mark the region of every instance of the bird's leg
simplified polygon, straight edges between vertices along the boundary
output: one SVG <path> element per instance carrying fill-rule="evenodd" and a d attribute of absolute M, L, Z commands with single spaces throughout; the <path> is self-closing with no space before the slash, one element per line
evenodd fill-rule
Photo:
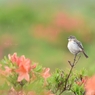
<path fill-rule="evenodd" d="M 74 59 L 74 63 L 76 60 L 77 54 L 75 54 Z"/>
<path fill-rule="evenodd" d="M 77 60 L 76 61 L 77 53 L 74 58 L 74 63 L 72 64 L 76 65 L 79 60 L 81 56 L 82 55 L 79 56 Z"/>

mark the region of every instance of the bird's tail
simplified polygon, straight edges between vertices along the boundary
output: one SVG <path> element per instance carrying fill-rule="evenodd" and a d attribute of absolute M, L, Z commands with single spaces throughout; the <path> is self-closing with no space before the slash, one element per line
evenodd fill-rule
<path fill-rule="evenodd" d="M 83 51 L 82 51 L 85 57 L 88 58 L 87 54 Z"/>

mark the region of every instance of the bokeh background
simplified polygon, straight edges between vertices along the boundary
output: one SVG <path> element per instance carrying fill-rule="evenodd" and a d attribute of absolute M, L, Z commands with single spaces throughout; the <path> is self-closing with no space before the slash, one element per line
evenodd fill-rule
<path fill-rule="evenodd" d="M 67 46 L 67 38 L 69 35 L 73 35 L 77 37 L 83 44 L 85 50 L 89 57 L 87 60 L 82 54 L 81 58 L 76 66 L 77 71 L 78 70 L 82 70 L 80 69 L 85 68 L 89 71 L 89 74 L 94 74 L 95 72 L 95 0 L 0 0 L 0 59 L 1 59 L 9 54 L 13 54 L 16 51 L 19 56 L 24 55 L 28 58 L 29 58 L 34 62 L 38 63 L 45 67 L 50 67 L 52 72 L 57 68 L 59 68 L 65 70 L 70 67 L 69 66 L 68 61 L 69 60 L 73 61 L 74 56 L 68 51 Z"/>

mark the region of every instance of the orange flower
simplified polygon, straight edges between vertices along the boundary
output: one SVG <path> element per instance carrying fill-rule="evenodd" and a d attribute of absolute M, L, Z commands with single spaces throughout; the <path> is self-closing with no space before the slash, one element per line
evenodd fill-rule
<path fill-rule="evenodd" d="M 25 56 L 21 56 L 19 59 L 18 64 L 18 69 L 16 70 L 19 75 L 17 81 L 19 82 L 23 80 L 24 79 L 27 81 L 29 81 L 29 73 L 31 65 L 30 64 L 30 60 L 25 58 Z"/>
<path fill-rule="evenodd" d="M 18 60 L 17 53 L 15 53 L 12 55 L 9 54 L 8 56 L 9 60 L 10 60 L 14 63 L 18 63 Z"/>
<path fill-rule="evenodd" d="M 85 76 L 83 78 L 77 81 L 76 80 L 76 84 L 80 85 L 78 86 L 85 85 L 86 82 L 88 78 L 89 77 Z"/>
<path fill-rule="evenodd" d="M 46 79 L 51 76 L 49 72 L 50 70 L 50 68 L 46 68 L 43 73 L 42 76 L 45 80 Z"/>
<path fill-rule="evenodd" d="M 21 66 L 16 70 L 19 75 L 17 81 L 19 82 L 23 80 L 24 79 L 28 81 L 29 81 L 29 72 L 25 69 L 23 65 Z"/>
<path fill-rule="evenodd" d="M 19 82 L 23 80 L 24 79 L 27 81 L 29 81 L 29 74 L 30 70 L 36 68 L 36 64 L 33 64 L 31 67 L 31 64 L 30 59 L 26 58 L 25 57 L 24 55 L 20 57 L 17 56 L 17 53 L 15 53 L 12 55 L 9 54 L 8 56 L 9 58 L 12 62 L 17 64 L 17 67 L 16 72 L 18 73 L 18 77 L 17 81 Z M 8 68 L 7 69 L 8 71 Z"/>
<path fill-rule="evenodd" d="M 86 95 L 95 95 L 95 76 L 91 76 L 93 77 L 89 78 L 85 84 L 85 88 L 84 86 L 86 93 Z"/>
<path fill-rule="evenodd" d="M 11 74 L 12 70 L 13 69 L 11 69 L 7 66 L 5 66 L 5 74 L 7 75 Z"/>
<path fill-rule="evenodd" d="M 29 71 L 30 69 L 30 59 L 25 58 L 24 54 L 23 56 L 20 57 L 18 61 L 18 65 L 19 67 L 23 65 L 26 70 Z"/>

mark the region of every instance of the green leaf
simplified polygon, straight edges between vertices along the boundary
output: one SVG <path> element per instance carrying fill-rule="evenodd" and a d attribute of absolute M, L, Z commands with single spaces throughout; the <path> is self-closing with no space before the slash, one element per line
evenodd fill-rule
<path fill-rule="evenodd" d="M 34 71 L 39 72 L 42 70 L 42 66 L 40 65 L 38 65 L 34 70 Z"/>

